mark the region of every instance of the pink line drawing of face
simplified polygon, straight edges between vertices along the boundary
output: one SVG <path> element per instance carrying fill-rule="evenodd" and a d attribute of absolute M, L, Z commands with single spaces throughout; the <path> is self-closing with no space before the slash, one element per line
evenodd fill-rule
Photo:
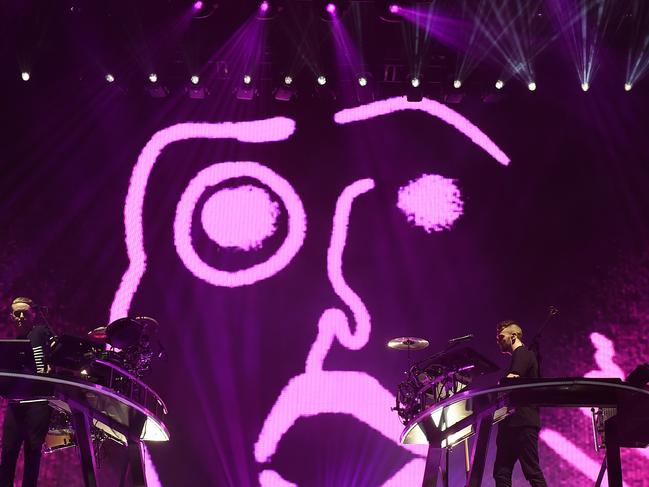
<path fill-rule="evenodd" d="M 401 428 L 390 408 L 394 403 L 394 396 L 369 374 L 363 372 L 323 370 L 323 362 L 336 338 L 341 345 L 350 350 L 359 350 L 367 344 L 371 329 L 371 317 L 364 303 L 348 285 L 343 277 L 342 260 L 353 201 L 374 188 L 373 179 L 361 179 L 346 187 L 337 200 L 330 243 L 327 254 L 327 274 L 335 292 L 349 309 L 356 325 L 353 332 L 343 310 L 336 308 L 325 309 L 318 322 L 318 334 L 307 356 L 304 373 L 290 379 L 266 418 L 254 450 L 256 461 L 262 464 L 269 462 L 283 437 L 299 418 L 316 416 L 322 414 L 343 414 L 352 416 L 397 444 Z M 461 212 L 461 202 L 452 181 L 433 175 L 426 175 L 401 190 L 411 189 L 410 194 L 402 200 L 401 210 L 414 219 L 423 219 L 421 226 L 428 230 L 442 230 L 449 227 Z M 452 125 L 505 166 L 510 159 L 481 131 L 458 113 L 432 100 L 425 99 L 418 103 L 410 103 L 404 97 L 385 100 L 338 112 L 333 119 L 340 124 L 360 121 L 402 110 L 421 110 Z M 423 477 L 426 450 L 417 445 L 399 445 L 417 455 L 382 485 L 387 486 L 418 485 Z M 439 191 L 441 205 L 432 210 L 418 201 L 417 183 Z M 263 469 L 259 478 L 262 487 L 285 487 L 294 485 L 283 478 L 275 470 Z"/>
<path fill-rule="evenodd" d="M 290 184 L 266 166 L 250 161 L 217 163 L 204 169 L 190 182 L 179 201 L 174 222 L 174 241 L 178 255 L 193 275 L 215 286 L 235 287 L 249 285 L 272 276 L 287 266 L 303 244 L 306 231 L 306 216 L 300 200 Z M 254 449 L 256 462 L 265 463 L 273 456 L 281 439 L 298 418 L 334 413 L 351 416 L 397 444 L 401 425 L 390 410 L 395 398 L 370 374 L 360 371 L 326 371 L 322 366 L 335 338 L 348 350 L 359 350 L 367 344 L 371 330 L 371 317 L 364 303 L 343 278 L 342 259 L 353 201 L 374 188 L 373 179 L 360 179 L 348 185 L 338 197 L 327 256 L 327 275 L 335 293 L 353 316 L 353 328 L 342 308 L 324 309 L 318 322 L 318 334 L 305 359 L 305 372 L 289 380 L 265 420 Z M 207 187 L 242 175 L 260 180 L 279 196 L 288 212 L 288 234 L 278 251 L 264 263 L 247 269 L 229 272 L 212 268 L 200 258 L 192 246 L 191 237 L 192 214 L 201 195 Z M 277 118 L 249 122 L 178 124 L 157 132 L 145 146 L 133 170 L 124 210 L 127 249 L 129 264 L 112 303 L 110 321 L 126 315 L 146 269 L 146 255 L 144 250 L 142 213 L 148 180 L 161 151 L 172 142 L 194 138 L 216 139 L 231 138 L 247 142 L 264 142 L 285 140 L 293 134 L 296 125 L 291 119 Z M 425 99 L 417 103 L 408 102 L 404 96 L 380 101 L 338 112 L 333 119 L 340 125 L 366 120 L 404 110 L 422 111 L 454 127 L 502 165 L 508 165 L 510 159 L 477 127 L 455 111 L 433 100 Z M 433 175 L 425 175 L 424 182 L 436 181 L 447 210 L 435 213 L 418 204 L 404 204 L 403 211 L 425 222 L 421 226 L 435 231 L 449 228 L 461 212 L 461 202 L 452 181 Z M 416 456 L 383 485 L 409 485 L 420 482 L 425 462 L 419 446 L 406 446 Z M 265 468 L 258 478 L 264 487 L 292 485 L 276 472 Z M 236 236 L 254 244 L 267 235 L 262 232 L 261 237 Z M 272 221 L 272 215 L 265 214 L 264 222 Z"/>

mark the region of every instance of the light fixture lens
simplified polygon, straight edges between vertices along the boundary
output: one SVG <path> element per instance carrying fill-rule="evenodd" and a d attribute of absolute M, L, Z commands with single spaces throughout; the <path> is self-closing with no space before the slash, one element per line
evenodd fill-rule
<path fill-rule="evenodd" d="M 503 88 L 504 86 L 504 82 L 501 80 L 497 80 L 495 84 L 495 88 L 499 90 Z"/>
<path fill-rule="evenodd" d="M 196 11 L 200 10 L 203 6 L 203 2 L 199 0 L 193 4 L 193 9 Z"/>
<path fill-rule="evenodd" d="M 399 6 L 395 4 L 391 4 L 389 7 L 389 9 L 390 13 L 395 14 L 396 14 L 400 11 L 400 7 Z"/>
<path fill-rule="evenodd" d="M 111 83 L 115 81 L 115 78 L 113 74 L 109 73 L 108 72 L 105 76 L 105 80 L 109 83 Z"/>
<path fill-rule="evenodd" d="M 251 75 L 246 74 L 243 78 L 243 83 L 247 85 L 251 84 L 252 80 L 252 79 Z"/>
<path fill-rule="evenodd" d="M 538 88 L 537 87 L 536 83 L 532 81 L 532 82 L 529 83 L 528 86 L 529 91 L 534 91 Z"/>
<path fill-rule="evenodd" d="M 284 83 L 287 85 L 291 85 L 293 83 L 293 79 L 292 76 L 288 75 L 284 77 Z"/>
<path fill-rule="evenodd" d="M 156 83 L 158 80 L 157 74 L 155 73 L 151 73 L 148 78 L 151 83 Z"/>
<path fill-rule="evenodd" d="M 458 89 L 461 88 L 462 84 L 462 83 L 459 79 L 455 79 L 453 83 L 454 88 Z"/>
<path fill-rule="evenodd" d="M 589 86 L 590 87 L 588 82 L 585 82 L 581 84 L 581 89 L 585 92 L 589 90 Z"/>
<path fill-rule="evenodd" d="M 195 85 L 197 85 L 199 83 L 200 79 L 198 75 L 192 75 L 190 79 L 191 83 Z"/>
<path fill-rule="evenodd" d="M 362 87 L 363 87 L 367 86 L 368 82 L 367 78 L 364 76 L 360 76 L 358 79 L 358 84 Z"/>
<path fill-rule="evenodd" d="M 333 3 L 328 3 L 326 6 L 326 10 L 329 14 L 334 15 L 336 12 L 336 5 Z"/>
<path fill-rule="evenodd" d="M 259 7 L 260 11 L 262 12 L 266 12 L 269 10 L 270 6 L 268 1 L 264 0 L 265 1 L 262 1 Z"/>
<path fill-rule="evenodd" d="M 412 87 L 416 88 L 420 86 L 420 80 L 418 77 L 414 77 L 411 79 L 411 83 Z"/>
<path fill-rule="evenodd" d="M 23 71 L 21 74 L 21 79 L 24 81 L 28 81 L 30 78 L 30 73 L 26 71 Z"/>
<path fill-rule="evenodd" d="M 317 83 L 321 86 L 323 86 L 326 84 L 327 80 L 325 76 L 323 75 L 319 75 L 317 79 Z"/>
<path fill-rule="evenodd" d="M 633 87 L 632 83 L 628 82 L 626 82 L 624 86 L 625 91 L 631 91 L 632 87 Z"/>

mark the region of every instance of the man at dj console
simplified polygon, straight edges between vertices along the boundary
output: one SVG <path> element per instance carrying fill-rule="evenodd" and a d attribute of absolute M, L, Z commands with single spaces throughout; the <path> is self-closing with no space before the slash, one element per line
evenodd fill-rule
<path fill-rule="evenodd" d="M 512 487 L 512 473 L 516 461 L 520 461 L 522 470 L 527 481 L 534 487 L 548 487 L 539 464 L 538 441 L 540 426 L 539 408 L 531 407 L 518 407 L 516 411 L 499 424 L 497 439 L 497 452 L 493 471 L 496 487 Z M 523 335 L 522 329 L 516 322 L 509 320 L 497 324 L 497 341 L 501 352 L 512 356 L 511 362 L 505 378 L 539 378 L 539 368 L 537 358 L 533 351 L 526 348 L 522 341 Z"/>
<path fill-rule="evenodd" d="M 40 465 L 42 445 L 48 431 L 51 413 L 51 409 L 46 401 L 33 401 L 27 402 L 9 401 L 4 420 L 2 442 L 2 450 L 0 458 L 0 487 L 13 487 L 16 465 L 20 450 L 24 442 L 24 462 L 23 487 L 33 487 L 37 485 Z M 16 326 L 16 338 L 29 339 L 34 352 L 37 373 L 42 374 L 47 372 L 47 361 L 51 340 L 53 335 L 46 321 L 42 308 L 36 305 L 30 298 L 18 297 L 12 301 L 10 318 Z"/>

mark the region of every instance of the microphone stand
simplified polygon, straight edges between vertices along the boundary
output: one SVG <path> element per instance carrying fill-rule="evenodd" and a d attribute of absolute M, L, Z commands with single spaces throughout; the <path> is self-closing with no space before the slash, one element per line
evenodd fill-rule
<path fill-rule="evenodd" d="M 541 371 L 542 361 L 542 357 L 540 347 L 540 339 L 544 330 L 555 316 L 558 314 L 558 309 L 554 306 L 550 306 L 546 317 L 539 330 L 536 334 L 531 343 L 529 349 L 534 352 L 537 358 L 539 376 L 542 376 Z"/>

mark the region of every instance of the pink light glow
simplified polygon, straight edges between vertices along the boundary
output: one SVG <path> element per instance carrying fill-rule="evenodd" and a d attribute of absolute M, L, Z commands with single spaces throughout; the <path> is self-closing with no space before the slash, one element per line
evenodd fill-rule
<path fill-rule="evenodd" d="M 356 198 L 374 188 L 374 181 L 370 179 L 361 179 L 347 186 L 338 198 L 334 215 L 331 239 L 327 254 L 327 272 L 334 291 L 349 308 L 356 323 L 356 331 L 352 332 L 346 315 L 340 308 L 327 308 L 322 314 L 318 324 L 318 334 L 307 357 L 304 373 L 289 380 L 265 421 L 255 447 L 255 459 L 261 463 L 267 462 L 277 450 L 279 442 L 299 418 L 316 416 L 322 414 L 344 414 L 349 415 L 364 423 L 395 443 L 421 456 L 426 454 L 420 445 L 400 445 L 398 441 L 401 427 L 389 410 L 395 399 L 376 379 L 364 372 L 323 370 L 323 363 L 336 337 L 344 348 L 358 350 L 367 344 L 371 328 L 371 318 L 364 303 L 345 281 L 342 270 L 342 260 L 347 234 L 352 204 Z M 422 459 L 419 463 L 410 462 L 384 485 L 417 485 L 421 480 L 425 463 Z"/>
<path fill-rule="evenodd" d="M 326 11 L 332 15 L 334 15 L 335 14 L 337 9 L 335 4 L 331 3 L 328 3 L 326 6 Z"/>
<path fill-rule="evenodd" d="M 389 7 L 389 11 L 393 14 L 397 14 L 400 10 L 400 8 L 399 6 L 395 4 L 391 4 Z"/>
<path fill-rule="evenodd" d="M 596 481 L 602 461 L 598 461 L 594 460 L 583 452 L 570 441 L 558 432 L 550 429 L 543 429 L 540 433 L 540 439 L 543 441 L 556 453 L 574 468 L 588 478 L 592 482 Z M 605 475 L 602 485 L 606 486 L 609 484 Z M 626 482 L 623 482 L 623 486 L 627 486 Z"/>
<path fill-rule="evenodd" d="M 334 119 L 338 124 L 345 124 L 353 122 L 367 120 L 371 118 L 404 110 L 420 110 L 440 119 L 458 130 L 493 157 L 497 161 L 504 165 L 508 165 L 510 161 L 509 157 L 481 130 L 467 119 L 447 106 L 433 100 L 424 98 L 419 102 L 410 102 L 403 96 L 378 101 L 352 108 L 343 110 L 335 114 Z"/>
<path fill-rule="evenodd" d="M 265 470 L 260 473 L 259 480 L 261 487 L 297 487 L 297 485 L 287 481 L 281 477 L 278 473 L 272 470 Z"/>
<path fill-rule="evenodd" d="M 142 212 L 148 181 L 159 155 L 166 146 L 178 141 L 197 138 L 212 139 L 221 139 L 230 138 L 245 142 L 257 143 L 286 140 L 295 132 L 295 121 L 281 116 L 270 119 L 240 122 L 204 123 L 182 123 L 168 127 L 156 133 L 145 146 L 139 156 L 132 173 L 124 207 L 125 237 L 129 263 L 114 297 L 110 312 L 110 321 L 127 315 L 134 295 L 146 270 L 146 254 L 144 249 Z"/>
<path fill-rule="evenodd" d="M 244 250 L 248 250 L 261 247 L 263 240 L 275 233 L 277 218 L 279 214 L 279 205 L 271 200 L 269 195 L 264 189 L 249 185 L 239 187 L 222 189 L 210 197 L 204 206 L 201 215 L 201 220 L 204 230 L 211 239 L 222 247 L 236 248 Z"/>
<path fill-rule="evenodd" d="M 196 1 L 193 5 L 194 10 L 200 10 L 203 6 L 203 2 L 199 0 L 200 1 Z"/>
<path fill-rule="evenodd" d="M 424 174 L 419 178 L 410 182 L 399 189 L 397 206 L 407 217 L 408 221 L 417 226 L 423 227 L 426 232 L 439 231 L 450 229 L 454 222 L 462 213 L 463 204 L 460 198 L 460 191 L 452 180 L 435 174 L 430 175 Z"/>
<path fill-rule="evenodd" d="M 268 1 L 262 1 L 259 8 L 261 12 L 266 12 L 269 10 L 270 6 Z"/>
<path fill-rule="evenodd" d="M 594 460 L 571 441 L 556 431 L 549 429 L 543 429 L 540 434 L 540 439 L 544 442 L 558 455 L 592 481 L 596 481 L 602 459 Z M 625 378 L 624 371 L 614 362 L 615 352 L 614 343 L 604 335 L 597 333 L 591 333 L 590 339 L 595 348 L 594 360 L 598 368 L 587 372 L 584 376 L 588 378 Z M 644 457 L 649 458 L 649 449 L 631 449 Z M 589 408 L 580 408 L 583 414 L 589 418 L 592 416 Z M 606 476 L 602 485 L 608 485 Z"/>
<path fill-rule="evenodd" d="M 306 232 L 306 217 L 301 200 L 287 181 L 268 168 L 258 163 L 241 161 L 219 163 L 204 169 L 190 181 L 177 206 L 174 228 L 174 241 L 178 254 L 185 265 L 196 277 L 216 286 L 235 287 L 249 285 L 272 276 L 285 267 L 301 248 Z M 279 249 L 266 261 L 238 271 L 226 271 L 212 268 L 200 258 L 193 248 L 191 235 L 192 219 L 196 204 L 206 188 L 230 179 L 245 176 L 254 178 L 271 188 L 281 199 L 288 213 L 288 234 Z M 241 237 L 242 233 L 250 236 L 247 229 L 236 231 L 236 236 Z M 233 231 L 230 225 L 227 230 Z"/>

